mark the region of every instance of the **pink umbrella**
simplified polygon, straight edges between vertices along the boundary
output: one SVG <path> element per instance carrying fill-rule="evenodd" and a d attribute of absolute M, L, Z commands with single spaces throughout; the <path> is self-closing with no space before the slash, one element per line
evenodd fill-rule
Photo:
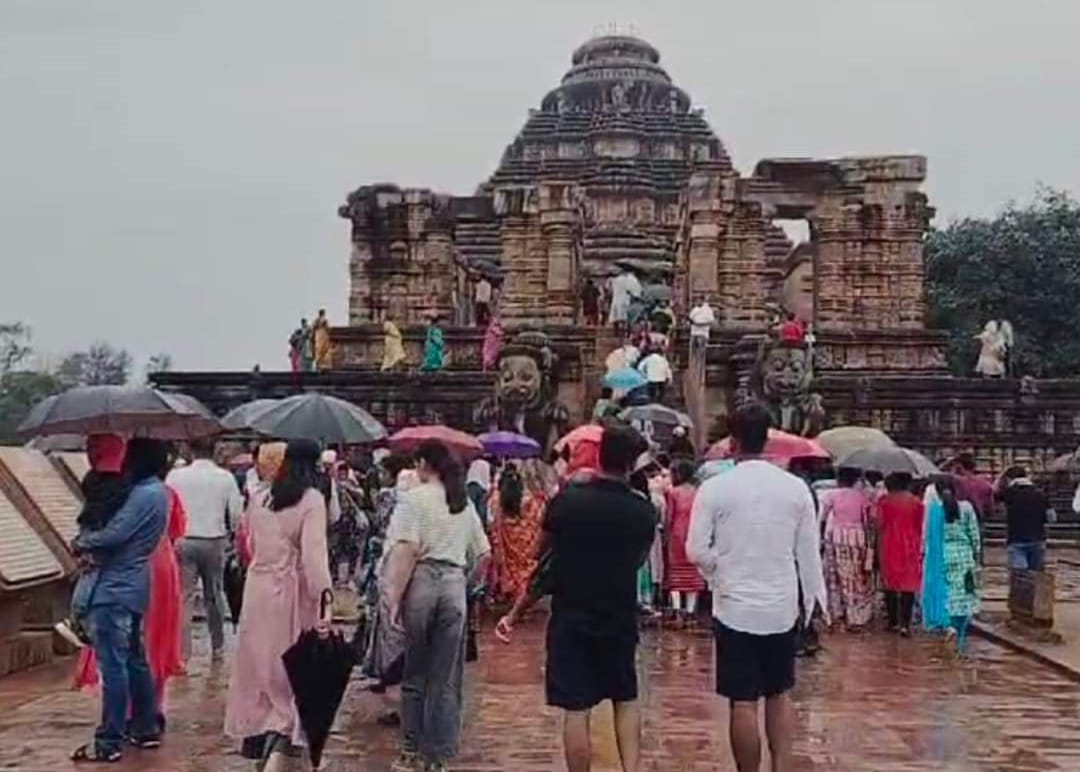
<path fill-rule="evenodd" d="M 568 447 L 572 448 L 579 443 L 584 442 L 600 443 L 603 433 L 603 427 L 597 424 L 587 424 L 578 427 L 569 432 L 557 441 L 554 447 L 556 452 L 561 452 L 564 447 Z"/>
<path fill-rule="evenodd" d="M 770 429 L 762 457 L 778 465 L 786 467 L 793 458 L 809 458 L 830 459 L 830 454 L 819 443 L 814 440 L 774 429 Z M 710 447 L 706 455 L 706 460 L 715 460 L 733 457 L 731 438 L 728 437 Z"/>
<path fill-rule="evenodd" d="M 443 425 L 427 425 L 410 427 L 400 430 L 388 439 L 388 445 L 392 451 L 400 453 L 413 453 L 425 442 L 429 440 L 436 440 L 442 442 L 461 458 L 468 459 L 482 455 L 484 451 L 482 444 L 476 437 Z"/>

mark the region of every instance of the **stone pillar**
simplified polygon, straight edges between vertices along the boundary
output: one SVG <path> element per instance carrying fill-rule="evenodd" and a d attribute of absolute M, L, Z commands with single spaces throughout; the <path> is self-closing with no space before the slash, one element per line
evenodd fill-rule
<path fill-rule="evenodd" d="M 766 309 L 769 268 L 765 250 L 768 226 L 759 203 L 737 202 L 722 245 L 719 272 L 719 288 L 720 298 L 718 314 L 721 325 L 748 331 L 759 331 L 768 325 L 768 314 Z"/>
<path fill-rule="evenodd" d="M 573 324 L 577 317 L 578 286 L 576 229 L 577 214 L 570 204 L 572 198 L 570 185 L 546 184 L 540 188 L 540 226 L 546 250 L 546 276 L 544 321 L 549 324 Z"/>

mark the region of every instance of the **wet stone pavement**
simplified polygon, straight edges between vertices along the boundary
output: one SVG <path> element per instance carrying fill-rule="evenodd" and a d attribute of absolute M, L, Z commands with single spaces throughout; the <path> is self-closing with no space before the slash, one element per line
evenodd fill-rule
<path fill-rule="evenodd" d="M 796 769 L 892 772 L 923 770 L 1080 770 L 1080 687 L 1030 660 L 979 640 L 973 641 L 971 662 L 943 662 L 937 642 L 927 638 L 901 640 L 879 633 L 858 637 L 839 635 L 825 639 L 826 650 L 816 660 L 801 663 L 796 698 L 797 715 Z M 543 772 L 562 769 L 558 716 L 542 704 L 543 627 L 536 622 L 520 631 L 513 645 L 503 648 L 486 635 L 480 662 L 469 666 L 465 733 L 461 755 L 453 769 L 463 772 Z M 734 769 L 726 743 L 726 704 L 710 693 L 712 654 L 710 638 L 703 633 L 649 631 L 640 652 L 644 717 L 644 768 L 652 772 L 726 772 Z M 68 691 L 66 665 L 0 680 L 0 769 L 52 772 L 73 769 L 67 753 L 92 733 L 96 711 L 95 697 Z M 251 769 L 221 732 L 227 665 L 214 667 L 198 657 L 189 676 L 173 682 L 169 705 L 170 730 L 163 748 L 155 752 L 130 752 L 122 763 L 108 768 L 133 772 L 230 772 Z M 396 746 L 396 730 L 380 728 L 373 722 L 382 705 L 377 697 L 351 689 L 329 746 L 330 769 L 355 772 L 382 772 L 388 768 Z M 593 728 L 598 770 L 617 769 L 609 711 L 598 711 Z"/>

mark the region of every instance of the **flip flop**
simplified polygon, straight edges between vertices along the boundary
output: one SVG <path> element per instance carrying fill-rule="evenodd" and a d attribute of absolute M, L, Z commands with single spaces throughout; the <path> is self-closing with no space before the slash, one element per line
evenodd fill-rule
<path fill-rule="evenodd" d="M 85 744 L 77 748 L 71 755 L 71 760 L 76 763 L 88 763 L 97 764 L 116 763 L 122 760 L 122 756 L 121 752 L 117 750 L 109 751 L 104 751 L 92 744 Z"/>

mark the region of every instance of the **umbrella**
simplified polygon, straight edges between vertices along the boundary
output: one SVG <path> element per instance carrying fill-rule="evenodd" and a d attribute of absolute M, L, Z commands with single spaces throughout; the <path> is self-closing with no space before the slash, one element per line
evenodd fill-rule
<path fill-rule="evenodd" d="M 840 460 L 838 466 L 858 468 L 867 471 L 875 471 L 885 475 L 893 473 L 907 473 L 916 478 L 923 478 L 940 473 L 938 467 L 920 453 L 909 449 L 898 447 L 874 449 L 856 451 Z"/>
<path fill-rule="evenodd" d="M 539 456 L 541 452 L 541 448 L 538 442 L 530 437 L 512 432 L 506 431 L 497 431 L 479 435 L 479 439 L 486 453 L 499 458 L 529 458 Z"/>
<path fill-rule="evenodd" d="M 637 370 L 629 367 L 623 367 L 615 370 L 607 374 L 602 381 L 604 385 L 613 389 L 624 391 L 629 391 L 646 384 L 647 382 L 646 378 Z"/>
<path fill-rule="evenodd" d="M 251 422 L 254 418 L 280 402 L 276 399 L 256 399 L 256 400 L 242 404 L 228 412 L 221 420 L 221 424 L 225 429 L 234 430 L 252 430 Z"/>
<path fill-rule="evenodd" d="M 649 284 L 644 287 L 642 295 L 645 300 L 651 303 L 658 302 L 670 302 L 672 298 L 672 290 L 670 286 L 665 284 Z"/>
<path fill-rule="evenodd" d="M 691 428 L 693 424 L 689 417 L 685 414 L 657 403 L 642 405 L 625 408 L 618 416 L 632 425 L 645 437 L 651 441 L 663 443 L 670 441 L 674 428 L 681 426 L 687 428 Z"/>
<path fill-rule="evenodd" d="M 564 447 L 570 447 L 571 449 L 576 445 L 582 442 L 600 443 L 603 435 L 603 427 L 598 424 L 585 424 L 574 429 L 562 437 L 555 443 L 554 448 L 556 452 L 561 452 Z"/>
<path fill-rule="evenodd" d="M 1049 463 L 1046 470 L 1053 473 L 1064 472 L 1073 472 L 1080 463 L 1080 458 L 1075 451 L 1058 457 Z"/>
<path fill-rule="evenodd" d="M 785 467 L 795 458 L 813 458 L 830 459 L 830 454 L 814 440 L 774 429 L 769 429 L 767 441 L 762 456 L 767 460 Z M 725 438 L 711 447 L 706 454 L 706 460 L 714 460 L 728 458 L 733 455 L 731 438 Z"/>
<path fill-rule="evenodd" d="M 281 656 L 294 697 L 301 726 L 307 739 L 309 755 L 313 767 L 318 767 L 336 714 L 349 681 L 355 662 L 355 650 L 338 631 L 321 637 L 315 630 L 304 630 L 294 644 Z M 322 601 L 324 611 L 330 600 L 330 592 L 325 590 Z"/>
<path fill-rule="evenodd" d="M 20 435 L 27 436 L 67 434 L 117 433 L 162 439 L 189 439 L 215 434 L 221 428 L 215 416 L 201 403 L 190 396 L 160 391 L 149 387 L 106 386 L 75 387 L 37 403 L 17 429 Z"/>
<path fill-rule="evenodd" d="M 392 451 L 396 452 L 413 453 L 425 442 L 431 440 L 436 440 L 446 445 L 454 452 L 463 458 L 470 458 L 484 454 L 484 448 L 480 441 L 474 436 L 443 425 L 412 426 L 401 430 L 390 437 L 388 443 Z"/>
<path fill-rule="evenodd" d="M 230 553 L 226 559 L 223 572 L 223 589 L 229 609 L 234 632 L 238 625 L 242 608 L 244 588 L 246 577 L 246 572 L 239 559 L 235 553 Z"/>
<path fill-rule="evenodd" d="M 386 431 L 382 424 L 364 410 L 344 400 L 314 392 L 310 392 L 283 399 L 264 410 L 260 410 L 250 417 L 250 428 L 262 434 L 285 440 L 296 439 L 305 439 L 328 443 L 353 444 L 369 443 L 385 438 Z"/>
<path fill-rule="evenodd" d="M 886 448 L 895 447 L 894 441 L 883 432 L 869 427 L 855 426 L 844 426 L 827 430 L 818 435 L 815 439 L 836 459 L 842 458 L 858 450 Z"/>

